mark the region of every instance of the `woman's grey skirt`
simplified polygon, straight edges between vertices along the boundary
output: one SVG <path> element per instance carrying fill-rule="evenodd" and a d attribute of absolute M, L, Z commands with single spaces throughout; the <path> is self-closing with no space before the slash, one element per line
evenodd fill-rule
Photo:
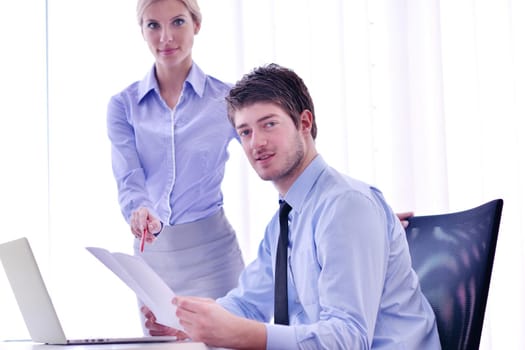
<path fill-rule="evenodd" d="M 225 216 L 223 208 L 215 214 L 200 221 L 172 226 L 165 226 L 153 244 L 146 244 L 143 253 L 139 251 L 140 240 L 136 239 L 134 243 L 134 254 L 142 257 L 160 276 L 171 288 L 176 295 L 201 296 L 215 299 L 223 296 L 237 285 L 239 275 L 244 267 L 243 259 L 235 233 Z"/>

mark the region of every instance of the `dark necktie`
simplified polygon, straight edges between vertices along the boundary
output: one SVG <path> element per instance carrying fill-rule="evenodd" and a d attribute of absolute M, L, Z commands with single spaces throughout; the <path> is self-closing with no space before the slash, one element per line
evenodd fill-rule
<path fill-rule="evenodd" d="M 288 303 L 287 282 L 287 267 L 288 233 L 288 215 L 291 209 L 290 205 L 284 201 L 281 201 L 280 206 L 279 218 L 280 226 L 280 232 L 276 256 L 275 281 L 275 293 L 274 316 L 274 323 L 278 324 L 289 325 Z"/>

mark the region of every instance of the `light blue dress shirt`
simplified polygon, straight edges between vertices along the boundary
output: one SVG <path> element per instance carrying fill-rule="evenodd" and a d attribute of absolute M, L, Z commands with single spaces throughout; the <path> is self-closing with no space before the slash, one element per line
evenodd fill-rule
<path fill-rule="evenodd" d="M 176 106 L 172 111 L 161 97 L 154 66 L 143 80 L 134 83 L 109 100 L 107 121 L 109 137 L 111 141 L 112 166 L 118 189 L 119 203 L 124 217 L 128 222 L 132 211 L 142 206 L 149 208 L 164 224 L 172 225 L 196 221 L 210 216 L 218 211 L 223 205 L 221 185 L 224 176 L 225 164 L 229 156 L 227 150 L 229 142 L 238 136 L 227 118 L 225 98 L 231 86 L 207 75 L 194 63 L 184 84 L 182 93 Z"/>
<path fill-rule="evenodd" d="M 290 214 L 290 237 L 288 261 L 288 282 L 290 326 L 267 324 L 267 349 L 423 349 L 427 350 L 440 349 L 438 334 L 433 311 L 420 289 L 416 274 L 412 269 L 405 232 L 399 221 L 378 190 L 364 183 L 342 175 L 326 164 L 321 156 L 317 156 L 292 186 L 284 198 L 293 208 Z M 256 259 L 242 272 L 238 287 L 217 301 L 232 313 L 268 323 L 273 316 L 274 300 L 273 294 L 275 257 L 279 231 L 278 213 L 268 225 Z"/>

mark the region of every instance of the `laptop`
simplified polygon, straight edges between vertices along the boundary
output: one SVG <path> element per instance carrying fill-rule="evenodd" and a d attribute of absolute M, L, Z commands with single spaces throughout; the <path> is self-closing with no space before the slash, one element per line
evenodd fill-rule
<path fill-rule="evenodd" d="M 9 282 L 31 338 L 33 342 L 51 344 L 89 344 L 114 343 L 170 342 L 177 341 L 177 336 L 154 336 L 113 338 L 68 339 L 64 332 L 42 276 L 27 238 L 23 237 L 19 239 L 0 244 L 0 257 Z M 186 343 L 186 341 L 178 341 Z"/>

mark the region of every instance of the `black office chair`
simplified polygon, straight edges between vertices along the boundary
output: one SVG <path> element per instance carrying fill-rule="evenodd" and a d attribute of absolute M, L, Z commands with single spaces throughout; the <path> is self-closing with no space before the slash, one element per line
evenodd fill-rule
<path fill-rule="evenodd" d="M 409 219 L 409 225 L 406 230 L 413 267 L 419 277 L 422 290 L 435 312 L 439 336 L 443 350 L 473 350 L 479 347 L 491 276 L 503 204 L 503 199 L 497 199 L 472 209 L 460 212 L 426 216 L 416 216 Z"/>

